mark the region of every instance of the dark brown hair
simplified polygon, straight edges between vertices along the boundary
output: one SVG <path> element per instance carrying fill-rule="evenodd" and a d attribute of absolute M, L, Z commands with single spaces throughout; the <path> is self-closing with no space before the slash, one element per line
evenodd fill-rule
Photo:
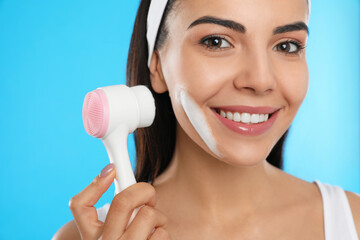
<path fill-rule="evenodd" d="M 172 107 L 170 98 L 168 92 L 161 94 L 156 93 L 152 88 L 150 81 L 150 73 L 147 65 L 148 55 L 148 48 L 146 36 L 147 15 L 150 3 L 150 0 L 141 0 L 135 21 L 134 27 L 129 50 L 127 64 L 127 86 L 143 85 L 147 86 L 154 96 L 156 108 L 156 114 L 153 124 L 149 127 L 136 130 L 134 134 L 137 160 L 135 174 L 137 181 L 147 182 L 151 182 L 165 170 L 171 161 L 175 147 L 176 131 L 176 119 Z M 175 0 L 169 0 L 163 15 L 155 45 L 155 49 L 160 49 L 167 37 L 168 33 L 166 23 L 166 19 L 170 12 L 176 7 Z M 283 144 L 287 134 L 287 130 L 274 147 L 267 158 L 269 163 L 281 169 L 283 166 L 282 151 L 283 153 Z"/>

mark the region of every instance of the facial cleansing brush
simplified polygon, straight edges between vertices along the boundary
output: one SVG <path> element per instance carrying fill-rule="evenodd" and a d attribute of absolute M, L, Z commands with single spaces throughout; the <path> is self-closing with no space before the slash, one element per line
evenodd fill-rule
<path fill-rule="evenodd" d="M 141 128 L 150 126 L 154 120 L 155 114 L 155 103 L 152 95 L 149 89 L 144 86 L 140 86 L 128 87 L 124 85 L 114 85 L 100 88 L 88 93 L 85 97 L 83 105 L 83 121 L 86 132 L 90 135 L 101 139 L 104 144 L 111 162 L 115 164 L 116 171 L 115 190 L 115 195 L 136 182 L 131 165 L 128 153 L 127 144 L 127 139 L 129 134 L 135 131 L 136 128 Z"/>

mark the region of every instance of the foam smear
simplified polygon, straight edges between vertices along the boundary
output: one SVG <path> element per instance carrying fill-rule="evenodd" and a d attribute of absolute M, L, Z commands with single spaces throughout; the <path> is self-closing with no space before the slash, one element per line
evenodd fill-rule
<path fill-rule="evenodd" d="M 179 99 L 187 116 L 197 132 L 208 147 L 213 153 L 219 157 L 223 157 L 222 156 L 218 150 L 216 144 L 216 142 L 206 121 L 206 119 L 202 112 L 200 108 L 184 89 L 180 89 L 179 95 L 180 99 Z"/>

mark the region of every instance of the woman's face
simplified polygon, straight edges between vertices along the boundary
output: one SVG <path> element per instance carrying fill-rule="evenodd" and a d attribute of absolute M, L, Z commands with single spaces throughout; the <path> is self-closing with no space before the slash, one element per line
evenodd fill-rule
<path fill-rule="evenodd" d="M 210 154 L 232 165 L 253 165 L 265 159 L 275 144 L 289 127 L 306 95 L 309 80 L 305 49 L 308 34 L 306 30 L 308 16 L 306 0 L 178 0 L 180 4 L 168 18 L 168 38 L 159 52 L 163 74 L 177 120 L 183 131 L 197 144 Z M 221 110 L 232 113 L 223 118 L 219 114 Z M 272 113 L 266 122 L 255 123 L 259 120 L 263 121 L 267 113 Z"/>

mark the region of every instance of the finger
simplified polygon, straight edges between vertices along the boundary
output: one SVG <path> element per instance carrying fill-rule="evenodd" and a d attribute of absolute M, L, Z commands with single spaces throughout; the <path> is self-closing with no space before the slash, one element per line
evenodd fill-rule
<path fill-rule="evenodd" d="M 149 206 L 154 207 L 156 202 L 155 190 L 153 186 L 147 183 L 142 182 L 133 185 L 124 190 L 115 196 L 112 202 L 109 210 L 107 216 L 104 226 L 103 233 L 103 239 L 117 239 L 122 236 L 126 229 L 127 224 L 129 220 L 134 209 L 145 204 Z"/>
<path fill-rule="evenodd" d="M 92 183 L 72 198 L 70 199 L 69 204 L 70 209 L 72 213 L 77 226 L 82 237 L 82 239 L 93 239 L 101 234 L 103 223 L 98 220 L 97 212 L 94 206 L 99 199 L 110 186 L 115 178 L 115 169 L 113 164 L 108 164 L 102 171 L 92 182 Z"/>
<path fill-rule="evenodd" d="M 169 233 L 164 228 L 160 227 L 159 227 L 155 229 L 154 233 L 150 236 L 149 240 L 170 240 L 171 238 Z"/>
<path fill-rule="evenodd" d="M 158 210 L 152 207 L 146 205 L 140 209 L 139 212 L 132 223 L 131 223 L 129 227 L 125 232 L 122 238 L 123 239 L 127 239 L 140 240 L 147 239 L 152 232 L 154 228 L 156 228 L 161 227 L 165 225 L 167 221 L 167 219 L 164 214 L 163 214 Z"/>

